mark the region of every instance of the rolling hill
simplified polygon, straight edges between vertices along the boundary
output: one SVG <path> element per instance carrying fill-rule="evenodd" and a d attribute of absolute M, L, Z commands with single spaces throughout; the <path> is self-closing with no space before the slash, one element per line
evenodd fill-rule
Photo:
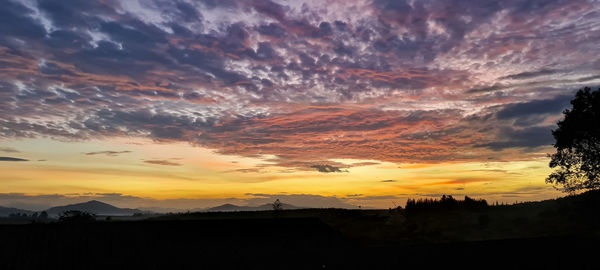
<path fill-rule="evenodd" d="M 63 211 L 74 210 L 81 211 L 91 213 L 98 215 L 115 216 L 127 216 L 132 215 L 136 213 L 142 213 L 142 211 L 137 209 L 123 208 L 119 208 L 103 202 L 93 200 L 87 202 L 49 208 L 46 212 L 51 216 L 56 216 L 60 215 Z"/>
<path fill-rule="evenodd" d="M 262 211 L 273 210 L 273 206 L 270 204 L 265 204 L 257 206 L 240 206 L 232 204 L 224 204 L 222 205 L 206 209 L 206 210 L 203 211 L 212 212 L 224 212 L 247 211 Z M 282 209 L 287 210 L 297 209 L 301 209 L 302 207 L 282 203 Z"/>

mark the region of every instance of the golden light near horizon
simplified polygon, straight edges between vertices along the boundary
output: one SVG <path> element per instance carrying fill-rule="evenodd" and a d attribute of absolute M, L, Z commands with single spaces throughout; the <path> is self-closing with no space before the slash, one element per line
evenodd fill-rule
<path fill-rule="evenodd" d="M 526 161 L 502 162 L 482 162 L 400 164 L 370 160 L 335 160 L 341 164 L 363 164 L 332 175 L 310 170 L 291 171 L 287 168 L 265 162 L 268 157 L 258 157 L 252 158 L 218 154 L 213 150 L 191 146 L 187 143 L 157 143 L 147 139 L 118 138 L 111 140 L 76 142 L 61 142 L 48 139 L 28 139 L 11 141 L 10 145 L 27 153 L 23 158 L 44 157 L 40 160 L 0 164 L 3 173 L 0 177 L 5 193 L 21 193 L 32 196 L 48 194 L 67 194 L 73 196 L 88 194 L 120 193 L 124 195 L 161 200 L 190 199 L 189 208 L 207 206 L 201 199 L 214 198 L 247 198 L 247 193 L 268 194 L 315 194 L 327 197 L 337 197 L 348 204 L 379 208 L 386 208 L 403 203 L 406 199 L 443 194 L 465 194 L 502 202 L 513 202 L 517 196 L 521 200 L 536 200 L 556 197 L 559 193 L 541 181 L 548 174 L 547 159 L 543 158 Z M 103 149 L 121 149 L 115 153 L 99 151 Z"/>

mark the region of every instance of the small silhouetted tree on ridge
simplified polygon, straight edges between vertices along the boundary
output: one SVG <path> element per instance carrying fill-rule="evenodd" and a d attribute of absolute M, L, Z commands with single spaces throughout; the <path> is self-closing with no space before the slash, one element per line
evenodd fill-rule
<path fill-rule="evenodd" d="M 593 91 L 587 87 L 578 91 L 571 103 L 573 108 L 563 111 L 564 119 L 557 123 L 558 128 L 552 131 L 555 142 L 556 153 L 551 155 L 550 167 L 556 170 L 546 178 L 546 183 L 551 183 L 563 191 L 572 193 L 579 190 L 600 189 L 600 89 Z"/>
<path fill-rule="evenodd" d="M 279 199 L 276 199 L 274 203 L 272 203 L 273 210 L 278 211 L 283 209 L 282 203 L 281 203 Z"/>

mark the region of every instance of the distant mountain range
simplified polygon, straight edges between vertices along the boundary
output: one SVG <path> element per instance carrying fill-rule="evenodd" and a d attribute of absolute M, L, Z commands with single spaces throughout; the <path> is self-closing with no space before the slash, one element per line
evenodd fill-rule
<path fill-rule="evenodd" d="M 93 200 L 87 202 L 81 203 L 62 206 L 53 207 L 46 210 L 49 216 L 57 216 L 64 212 L 64 211 L 73 210 L 81 211 L 91 213 L 98 215 L 113 216 L 128 216 L 132 215 L 136 213 L 142 213 L 142 211 L 137 209 L 123 208 L 119 208 L 103 202 Z"/>
<path fill-rule="evenodd" d="M 93 200 L 87 202 L 53 207 L 45 210 L 50 217 L 57 217 L 62 213 L 69 210 L 76 210 L 91 213 L 102 216 L 130 216 L 137 213 L 150 212 L 159 213 L 174 212 L 172 213 L 182 212 L 186 212 L 186 210 L 171 208 L 147 207 L 139 209 L 119 208 L 103 202 Z M 272 204 L 267 204 L 256 206 L 240 206 L 232 204 L 224 204 L 219 206 L 208 208 L 198 208 L 190 210 L 190 212 L 224 212 L 247 211 L 260 211 L 273 210 Z M 22 213 L 30 215 L 36 212 L 28 210 L 0 206 L 0 217 L 6 217 L 14 213 Z M 298 209 L 304 208 L 284 203 L 281 205 L 283 210 Z"/>
<path fill-rule="evenodd" d="M 225 204 L 220 206 L 209 208 L 203 211 L 214 212 L 221 212 L 244 211 L 260 211 L 273 210 L 273 208 L 272 204 L 266 204 L 258 206 L 241 206 L 230 204 Z M 285 210 L 298 209 L 303 208 L 292 205 L 288 204 L 284 204 L 282 203 L 281 207 Z"/>
<path fill-rule="evenodd" d="M 136 209 L 123 208 L 119 208 L 109 204 L 94 200 L 87 202 L 54 207 L 45 210 L 49 216 L 53 217 L 57 217 L 62 213 L 69 210 L 73 210 L 85 212 L 103 216 L 128 216 L 132 215 L 136 213 L 142 213 L 142 210 Z M 0 217 L 6 217 L 10 215 L 15 213 L 24 214 L 30 215 L 36 212 L 43 212 L 41 211 L 33 211 L 15 208 L 4 207 L 0 206 Z"/>

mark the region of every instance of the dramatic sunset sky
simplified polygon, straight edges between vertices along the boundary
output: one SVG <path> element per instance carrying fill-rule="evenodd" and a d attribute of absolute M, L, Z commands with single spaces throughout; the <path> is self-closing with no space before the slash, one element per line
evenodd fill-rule
<path fill-rule="evenodd" d="M 4 0 L 0 6 L 0 205 L 39 210 L 50 206 L 96 199 L 122 207 L 202 208 L 227 203 L 254 205 L 279 199 L 284 203 L 314 207 L 392 207 L 405 204 L 405 199 L 450 194 L 506 202 L 548 199 L 563 195 L 543 181 L 549 173 L 547 153 L 553 152 L 551 131 L 578 88 L 600 86 L 600 2 L 583 0 L 479 1 L 325 0 L 317 1 L 153 0 Z"/>

